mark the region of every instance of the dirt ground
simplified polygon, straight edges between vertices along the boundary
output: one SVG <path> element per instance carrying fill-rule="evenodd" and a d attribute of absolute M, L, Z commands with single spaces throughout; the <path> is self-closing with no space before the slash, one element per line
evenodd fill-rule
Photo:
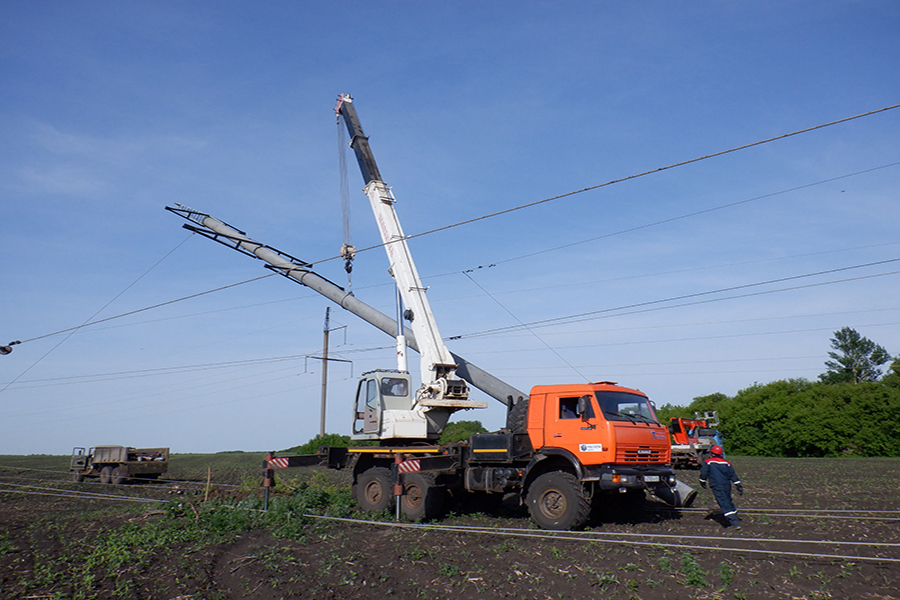
<path fill-rule="evenodd" d="M 723 527 L 709 508 L 715 504 L 710 493 L 702 490 L 691 511 L 609 512 L 592 522 L 586 533 L 556 535 L 536 529 L 515 503 L 507 502 L 493 514 L 452 514 L 435 525 L 471 526 L 490 529 L 479 531 L 449 531 L 314 520 L 288 539 L 264 530 L 251 530 L 199 549 L 174 541 L 139 567 L 123 561 L 115 578 L 100 578 L 87 588 L 45 571 L 74 539 L 97 540 L 126 524 L 142 526 L 162 517 L 156 504 L 136 512 L 106 511 L 104 501 L 0 492 L 0 598 L 35 599 L 41 598 L 240 599 L 304 598 L 358 600 L 376 598 L 580 599 L 585 598 L 685 599 L 840 598 L 867 599 L 900 598 L 900 562 L 861 560 L 859 556 L 900 560 L 900 512 L 884 515 L 840 511 L 899 511 L 900 459 L 797 460 L 736 458 L 733 462 L 744 480 L 747 494 L 735 498 L 744 520 L 741 532 Z M 665 534 L 665 538 L 623 537 L 636 545 L 586 538 L 588 533 Z M 682 480 L 695 485 L 696 471 L 679 471 Z M 703 549 L 721 544 L 745 550 Z M 69 565 L 68 569 L 88 568 L 92 565 Z M 525 530 L 507 534 L 498 528 Z M 783 514 L 782 510 L 817 512 Z"/>

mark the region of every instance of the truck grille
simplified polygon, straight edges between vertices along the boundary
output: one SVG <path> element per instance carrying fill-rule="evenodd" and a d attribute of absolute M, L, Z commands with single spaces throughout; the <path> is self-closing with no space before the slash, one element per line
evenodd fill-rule
<path fill-rule="evenodd" d="M 624 447 L 620 445 L 617 450 L 616 463 L 658 463 L 665 462 L 666 458 L 662 455 L 658 449 L 653 449 L 647 446 L 626 446 Z"/>

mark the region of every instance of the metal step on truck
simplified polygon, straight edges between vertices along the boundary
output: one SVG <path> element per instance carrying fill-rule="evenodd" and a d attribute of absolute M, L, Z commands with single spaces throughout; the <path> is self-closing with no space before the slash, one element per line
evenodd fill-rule
<path fill-rule="evenodd" d="M 125 484 L 131 479 L 157 479 L 168 471 L 169 448 L 137 448 L 111 445 L 93 447 L 88 450 L 82 447 L 74 447 L 70 465 L 70 471 L 75 482 L 81 482 L 88 477 L 98 477 L 102 484 Z"/>

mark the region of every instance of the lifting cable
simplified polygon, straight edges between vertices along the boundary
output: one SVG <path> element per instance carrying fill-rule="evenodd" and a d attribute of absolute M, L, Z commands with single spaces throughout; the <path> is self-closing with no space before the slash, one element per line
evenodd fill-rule
<path fill-rule="evenodd" d="M 337 132 L 340 190 L 340 200 L 342 212 L 343 241 L 339 255 L 344 259 L 344 268 L 347 274 L 348 282 L 348 291 L 352 290 L 351 276 L 356 250 L 351 241 L 351 217 L 346 149 L 348 145 L 346 137 L 347 133 L 341 122 L 341 114 L 337 111 Z"/>

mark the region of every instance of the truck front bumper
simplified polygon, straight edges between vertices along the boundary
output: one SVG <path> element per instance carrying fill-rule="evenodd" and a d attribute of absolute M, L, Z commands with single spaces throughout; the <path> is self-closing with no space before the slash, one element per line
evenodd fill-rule
<path fill-rule="evenodd" d="M 624 491 L 642 489 L 653 491 L 661 487 L 670 488 L 676 486 L 676 477 L 674 469 L 668 466 L 648 465 L 625 466 L 621 465 L 600 465 L 586 467 L 584 481 L 594 481 L 601 490 L 617 490 Z"/>

